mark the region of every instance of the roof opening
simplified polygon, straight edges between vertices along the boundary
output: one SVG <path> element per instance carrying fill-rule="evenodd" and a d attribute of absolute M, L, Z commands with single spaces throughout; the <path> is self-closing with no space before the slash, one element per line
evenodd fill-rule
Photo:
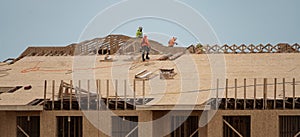
<path fill-rule="evenodd" d="M 0 87 L 0 94 L 5 93 L 13 93 L 23 87 L 24 86 L 17 86 L 15 87 Z"/>

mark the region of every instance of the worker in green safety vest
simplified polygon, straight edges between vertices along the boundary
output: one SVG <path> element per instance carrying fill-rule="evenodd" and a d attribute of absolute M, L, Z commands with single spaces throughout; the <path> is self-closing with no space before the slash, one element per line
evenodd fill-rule
<path fill-rule="evenodd" d="M 136 37 L 139 38 L 143 38 L 143 31 L 142 33 L 143 28 L 141 27 L 139 27 L 136 33 Z"/>

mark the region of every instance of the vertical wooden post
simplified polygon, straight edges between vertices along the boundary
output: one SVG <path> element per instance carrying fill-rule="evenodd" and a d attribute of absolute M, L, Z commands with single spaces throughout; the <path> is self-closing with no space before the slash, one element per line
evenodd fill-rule
<path fill-rule="evenodd" d="M 71 118 L 72 117 L 68 116 L 68 137 L 71 137 L 71 124 L 70 126 L 71 122 Z"/>
<path fill-rule="evenodd" d="M 283 109 L 285 109 L 285 78 L 283 78 Z"/>
<path fill-rule="evenodd" d="M 101 87 L 102 87 L 101 84 L 101 80 L 99 80 L 99 90 L 98 99 L 99 103 L 98 101 L 99 105 L 99 111 L 101 109 L 102 105 L 102 95 L 101 90 L 102 92 Z"/>
<path fill-rule="evenodd" d="M 118 93 L 118 81 L 116 79 L 115 84 L 115 110 L 117 110 L 118 104 L 118 98 L 117 95 L 118 97 L 117 91 Z"/>
<path fill-rule="evenodd" d="M 107 80 L 107 89 L 106 102 L 106 108 L 109 109 L 109 80 Z"/>
<path fill-rule="evenodd" d="M 78 81 L 79 93 L 79 100 L 78 98 L 79 109 L 80 111 L 81 103 L 81 80 Z"/>
<path fill-rule="evenodd" d="M 216 87 L 217 85 L 216 90 L 216 96 L 215 105 L 215 109 L 219 108 L 218 107 L 218 100 L 219 86 L 219 79 L 217 79 L 217 83 Z"/>
<path fill-rule="evenodd" d="M 99 89 L 99 85 L 98 80 L 97 78 L 95 82 L 96 84 L 96 102 L 95 100 L 96 104 L 96 110 L 98 110 L 99 106 L 99 95 L 98 93 Z"/>
<path fill-rule="evenodd" d="M 63 80 L 61 80 L 61 82 L 60 86 L 62 86 L 61 96 L 60 99 L 61 97 L 61 101 L 60 104 L 61 102 L 60 106 L 62 111 L 63 109 L 63 103 L 64 97 L 63 84 Z"/>
<path fill-rule="evenodd" d="M 267 78 L 264 78 L 264 82 L 263 91 L 263 109 L 267 109 Z"/>
<path fill-rule="evenodd" d="M 145 105 L 145 80 L 143 80 L 143 86 L 142 84 L 143 88 L 143 94 L 142 92 L 143 96 L 143 105 Z"/>
<path fill-rule="evenodd" d="M 96 104 L 97 102 L 96 106 L 96 110 L 100 110 L 100 106 L 99 103 L 101 102 L 99 97 L 100 95 L 100 80 L 96 80 L 97 92 L 97 100 Z"/>
<path fill-rule="evenodd" d="M 293 110 L 295 107 L 295 78 L 293 78 Z"/>
<path fill-rule="evenodd" d="M 225 90 L 225 109 L 229 108 L 228 107 L 228 79 L 226 79 Z"/>
<path fill-rule="evenodd" d="M 127 88 L 126 83 L 127 85 L 126 80 L 124 80 L 124 94 L 125 98 L 124 105 L 124 110 L 128 109 L 127 108 L 127 94 L 126 91 L 127 93 Z"/>
<path fill-rule="evenodd" d="M 234 109 L 237 109 L 237 79 L 235 79 L 235 96 Z"/>
<path fill-rule="evenodd" d="M 246 93 L 246 78 L 244 78 L 244 109 L 246 109 L 246 100 L 247 102 Z"/>
<path fill-rule="evenodd" d="M 52 110 L 54 110 L 54 104 L 55 106 L 54 101 L 55 87 L 55 80 L 53 80 L 52 83 Z"/>
<path fill-rule="evenodd" d="M 45 109 L 46 104 L 46 100 L 47 86 L 47 80 L 45 80 L 44 83 L 44 98 L 43 105 L 43 109 Z"/>
<path fill-rule="evenodd" d="M 277 90 L 277 78 L 275 78 L 274 81 L 274 100 L 273 109 L 276 109 L 276 100 L 277 92 L 276 94 Z"/>
<path fill-rule="evenodd" d="M 70 80 L 70 95 L 69 93 L 70 98 L 69 102 L 70 104 L 69 105 L 71 111 L 72 109 L 72 92 L 73 88 L 72 90 L 73 84 L 72 80 Z"/>
<path fill-rule="evenodd" d="M 256 107 L 256 77 L 254 80 L 254 96 L 253 109 L 257 108 Z"/>
<path fill-rule="evenodd" d="M 87 87 L 88 85 L 87 89 L 88 88 L 87 101 L 87 110 L 90 110 L 90 80 L 87 80 Z"/>
<path fill-rule="evenodd" d="M 133 91 L 134 89 L 133 94 L 134 98 L 133 103 L 133 109 L 135 109 L 136 105 L 136 80 L 134 78 L 134 80 L 133 84 L 134 82 L 133 87 Z"/>

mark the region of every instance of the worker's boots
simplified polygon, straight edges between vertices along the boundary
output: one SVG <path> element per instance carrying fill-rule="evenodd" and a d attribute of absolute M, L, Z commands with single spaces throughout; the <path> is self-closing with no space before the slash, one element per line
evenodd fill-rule
<path fill-rule="evenodd" d="M 150 59 L 148 55 L 150 54 L 148 52 L 146 55 L 146 59 L 149 60 Z"/>
<path fill-rule="evenodd" d="M 145 61 L 144 54 L 142 54 L 142 61 Z"/>

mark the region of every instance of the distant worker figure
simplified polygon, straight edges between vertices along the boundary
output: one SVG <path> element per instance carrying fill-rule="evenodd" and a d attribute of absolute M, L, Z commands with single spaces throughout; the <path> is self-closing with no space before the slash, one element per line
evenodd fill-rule
<path fill-rule="evenodd" d="M 144 36 L 141 43 L 142 58 L 143 61 L 145 61 L 145 59 L 149 60 L 150 59 L 149 56 L 150 48 L 150 44 L 148 40 L 148 38 L 145 34 Z M 144 57 L 145 55 L 145 51 L 146 53 L 146 58 Z"/>
<path fill-rule="evenodd" d="M 143 38 L 143 31 L 142 33 L 143 28 L 141 27 L 139 27 L 136 33 L 136 37 L 139 38 Z"/>
<path fill-rule="evenodd" d="M 173 46 L 179 44 L 175 42 L 177 39 L 176 37 L 172 37 L 168 42 L 168 47 L 175 47 Z"/>

